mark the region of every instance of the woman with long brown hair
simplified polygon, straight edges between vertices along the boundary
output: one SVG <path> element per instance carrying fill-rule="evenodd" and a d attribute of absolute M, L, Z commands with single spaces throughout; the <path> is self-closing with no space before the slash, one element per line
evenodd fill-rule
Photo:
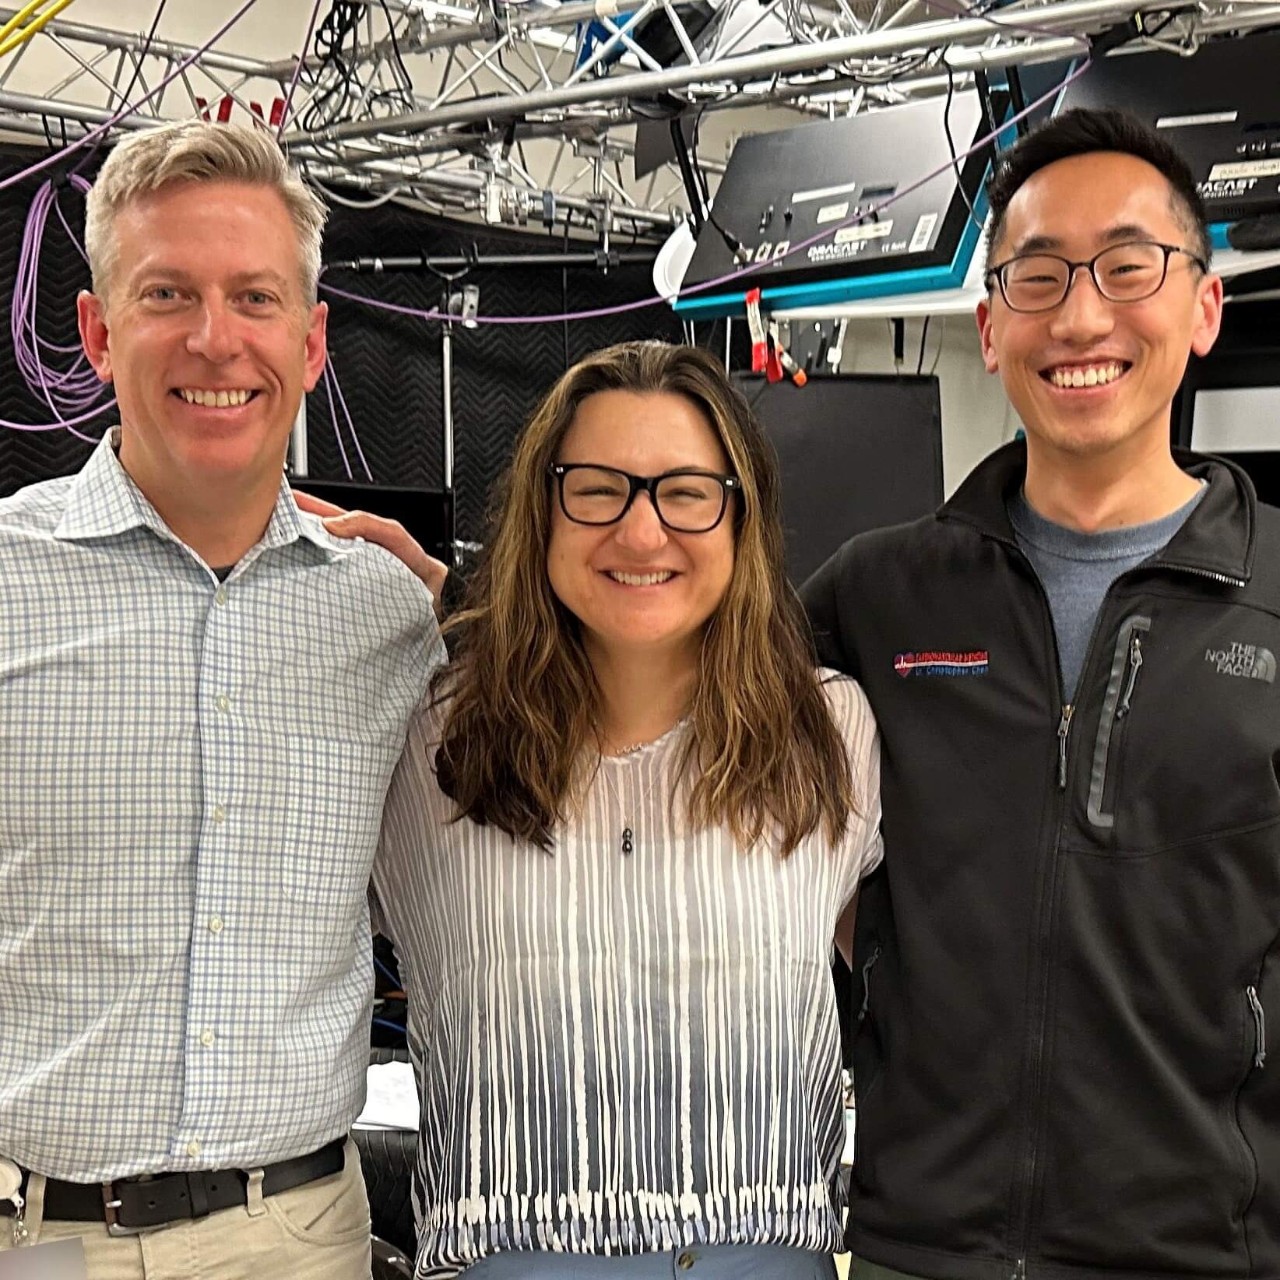
<path fill-rule="evenodd" d="M 717 362 L 699 349 L 648 342 L 617 345 L 580 361 L 549 392 L 520 438 L 499 499 L 494 532 L 464 608 L 453 620 L 454 660 L 436 675 L 434 707 L 415 726 L 390 794 L 375 887 L 411 993 L 409 1040 L 423 1095 L 418 1171 L 419 1275 L 612 1277 L 642 1280 L 686 1270 L 710 1277 L 828 1278 L 839 1242 L 838 1159 L 844 1137 L 838 1035 L 829 965 L 833 938 L 863 876 L 880 858 L 877 743 L 871 714 L 856 684 L 816 670 L 803 616 L 784 574 L 776 462 L 761 429 Z"/>

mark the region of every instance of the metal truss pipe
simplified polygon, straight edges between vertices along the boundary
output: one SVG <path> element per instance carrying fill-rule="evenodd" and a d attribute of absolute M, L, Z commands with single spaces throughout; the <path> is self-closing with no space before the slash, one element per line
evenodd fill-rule
<path fill-rule="evenodd" d="M 491 179 L 481 173 L 444 170 L 398 171 L 388 166 L 378 168 L 379 176 L 385 179 L 388 185 L 399 184 L 408 187 L 434 188 L 459 194 L 479 196 Z M 671 215 L 615 202 L 609 206 L 609 213 L 615 219 L 669 230 L 674 224 Z M 568 209 L 596 218 L 604 211 L 603 201 L 553 192 L 557 210 Z M 338 185 L 349 179 L 342 169 L 331 164 L 327 169 L 308 165 L 306 173 L 324 183 Z M 530 212 L 529 223 L 540 223 L 539 211 L 535 209 Z M 521 185 L 522 190 L 534 190 Z"/>
<path fill-rule="evenodd" d="M 0 110 L 26 115 L 43 116 L 91 124 L 101 124 L 114 119 L 115 112 L 101 108 L 23 94 L 0 89 Z M 153 127 L 167 121 L 130 112 L 116 122 L 122 127 L 133 129 Z M 10 128 L 14 122 L 0 118 L 0 128 Z"/>
<path fill-rule="evenodd" d="M 603 16 L 616 17 L 624 10 L 620 0 L 576 0 L 575 3 L 553 6 L 535 3 L 523 4 L 505 14 L 501 25 L 493 17 L 482 21 L 446 24 L 437 29 L 399 40 L 400 53 L 421 54 L 496 38 L 500 29 L 531 36 L 537 29 L 575 26 L 580 23 L 588 23 Z M 292 76 L 297 63 L 296 57 L 267 64 L 263 67 L 273 78 L 286 79 Z M 444 17 L 451 17 L 459 11 L 441 6 L 442 14 L 419 11 L 420 17 L 429 22 Z M 380 41 L 371 49 L 374 56 L 391 50 L 391 41 Z M 678 10 L 691 4 L 694 0 L 674 0 L 673 6 Z M 310 68 L 319 64 L 315 58 L 308 56 L 305 65 Z"/>
<path fill-rule="evenodd" d="M 342 270 L 368 274 L 469 270 L 526 269 L 532 267 L 554 267 L 568 269 L 600 269 L 625 265 L 653 265 L 655 251 L 626 249 L 603 252 L 572 252 L 505 254 L 379 256 L 359 257 L 325 264 L 325 271 Z"/>
<path fill-rule="evenodd" d="M 907 27 L 740 56 L 693 66 L 684 66 L 512 96 L 445 105 L 428 112 L 416 112 L 378 120 L 349 122 L 324 128 L 310 135 L 295 133 L 285 141 L 301 142 L 307 137 L 324 143 L 366 137 L 379 133 L 423 131 L 476 120 L 510 120 L 535 112 L 550 111 L 583 103 L 655 96 L 661 93 L 711 81 L 740 82 L 773 75 L 815 70 L 835 64 L 922 48 L 985 40 L 1000 31 L 1016 37 L 1030 25 L 1043 32 L 1088 23 L 1126 20 L 1145 7 L 1133 0 L 1061 0 L 1005 20 L 999 16 L 926 22 Z"/>
<path fill-rule="evenodd" d="M 208 50 L 201 52 L 198 46 L 178 44 L 165 41 L 152 41 L 149 45 L 141 35 L 53 18 L 42 30 L 65 39 L 84 42 L 101 47 L 140 54 L 145 50 L 149 55 L 181 62 L 198 53 L 200 64 L 249 76 L 262 76 L 269 79 L 281 78 L 270 74 L 271 64 L 237 55 Z M 0 8 L 0 25 L 17 16 L 19 10 Z M 290 73 L 295 62 L 291 60 L 288 65 Z"/>

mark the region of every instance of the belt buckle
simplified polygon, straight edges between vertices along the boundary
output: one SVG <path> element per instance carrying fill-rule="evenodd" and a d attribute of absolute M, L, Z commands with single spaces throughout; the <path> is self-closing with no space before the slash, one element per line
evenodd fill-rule
<path fill-rule="evenodd" d="M 104 1218 L 109 1236 L 118 1237 L 135 1236 L 151 1229 L 147 1227 L 133 1227 L 121 1224 L 118 1220 L 118 1212 L 123 1202 L 116 1196 L 113 1182 L 103 1182 L 102 1187 Z"/>

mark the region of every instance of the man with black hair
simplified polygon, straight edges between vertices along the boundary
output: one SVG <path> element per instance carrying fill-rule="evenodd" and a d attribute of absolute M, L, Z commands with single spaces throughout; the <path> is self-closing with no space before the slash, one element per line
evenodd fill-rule
<path fill-rule="evenodd" d="M 804 588 L 823 660 L 861 680 L 882 729 L 885 865 L 863 885 L 857 924 L 855 1068 L 859 1113 L 848 1235 L 855 1279 L 1078 1280 L 1280 1276 L 1280 1080 L 1267 1060 L 1266 1009 L 1280 1017 L 1280 718 L 1274 656 L 1280 649 L 1280 512 L 1258 504 L 1249 479 L 1231 464 L 1171 449 L 1171 405 L 1190 353 L 1206 354 L 1219 332 L 1223 286 L 1210 271 L 1204 209 L 1186 165 L 1155 133 L 1116 112 L 1070 111 L 1013 147 L 992 180 L 988 293 L 976 312 L 987 370 L 999 373 L 1027 434 L 987 458 L 933 517 L 852 539 Z"/>

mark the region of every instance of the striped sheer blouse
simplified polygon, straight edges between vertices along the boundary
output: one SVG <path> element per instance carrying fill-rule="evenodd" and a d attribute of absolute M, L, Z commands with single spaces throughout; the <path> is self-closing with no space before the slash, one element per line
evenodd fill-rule
<path fill-rule="evenodd" d="M 879 862 L 878 737 L 865 697 L 852 681 L 824 672 L 830 702 L 851 756 L 860 807 L 836 849 L 820 834 L 808 837 L 786 861 L 765 846 L 744 852 L 725 829 L 690 829 L 681 803 L 669 804 L 685 728 L 622 757 L 603 759 L 572 819 L 562 824 L 550 854 L 454 815 L 432 772 L 438 722 L 428 713 L 413 728 L 389 798 L 373 884 L 411 991 L 409 1042 L 423 1092 L 418 1164 L 419 1276 L 449 1276 L 490 1252 L 520 1248 L 623 1255 L 700 1244 L 773 1243 L 823 1252 L 839 1248 L 838 1163 L 843 1137 L 838 1031 L 830 968 L 834 924 L 862 877 Z"/>

